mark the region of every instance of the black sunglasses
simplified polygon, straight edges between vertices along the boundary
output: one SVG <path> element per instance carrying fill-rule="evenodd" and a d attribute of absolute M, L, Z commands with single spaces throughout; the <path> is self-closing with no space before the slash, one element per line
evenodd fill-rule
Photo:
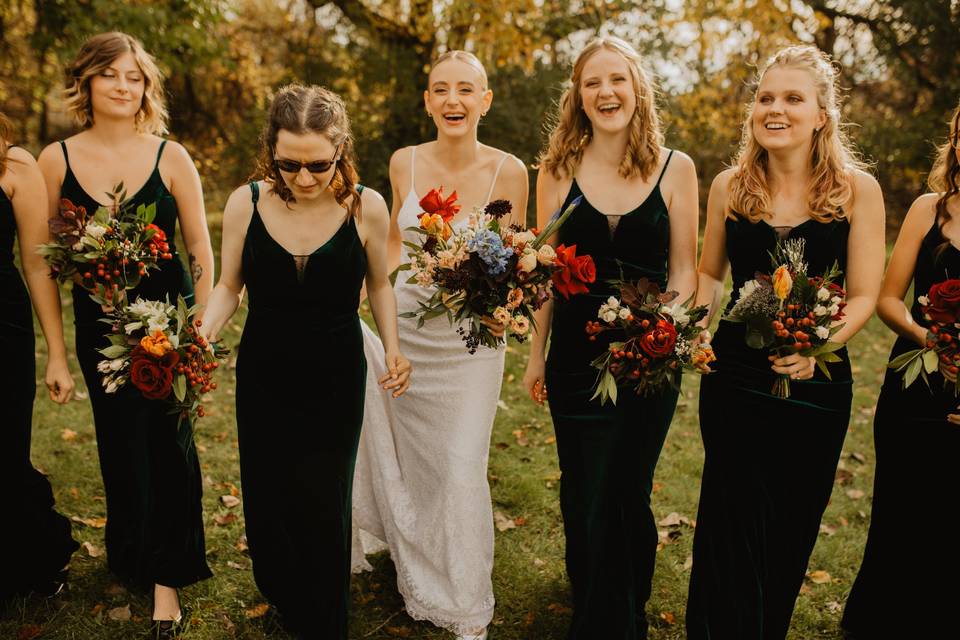
<path fill-rule="evenodd" d="M 303 162 L 287 159 L 275 158 L 275 165 L 281 171 L 287 173 L 298 173 L 305 167 L 310 174 L 323 174 L 336 164 L 337 159 L 321 161 Z M 339 145 L 334 155 L 336 157 L 340 152 Z"/>

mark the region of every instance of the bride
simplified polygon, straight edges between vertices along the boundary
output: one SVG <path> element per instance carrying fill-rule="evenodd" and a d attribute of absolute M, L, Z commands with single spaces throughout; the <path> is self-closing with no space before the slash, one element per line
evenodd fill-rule
<path fill-rule="evenodd" d="M 456 329 L 442 316 L 417 329 L 417 319 L 399 318 L 400 347 L 419 373 L 404 397 L 383 402 L 379 393 L 368 394 L 354 485 L 354 525 L 388 546 L 397 570 L 398 587 L 410 616 L 450 630 L 462 639 L 483 639 L 493 614 L 494 600 L 491 580 L 494 536 L 487 468 L 490 439 L 504 367 L 504 350 L 483 348 L 470 355 Z M 450 50 L 433 63 L 424 97 L 426 111 L 437 127 L 437 140 L 395 151 L 390 161 L 390 177 L 393 194 L 390 247 L 393 266 L 408 261 L 400 240 L 417 241 L 421 236 L 402 230 L 417 225 L 420 198 L 433 188 L 443 186 L 447 195 L 457 191 L 462 209 L 451 225 L 462 225 L 471 211 L 494 199 L 508 199 L 513 205 L 512 222 L 523 223 L 528 193 L 528 177 L 523 163 L 509 154 L 477 141 L 478 124 L 490 107 L 493 98 L 482 63 L 470 53 Z M 399 277 L 395 286 L 399 312 L 410 311 L 429 298 L 430 291 Z M 369 362 L 367 387 L 373 390 L 383 373 L 382 348 L 373 332 L 364 327 L 365 349 Z M 354 570 L 368 569 L 360 539 L 354 538 Z"/>

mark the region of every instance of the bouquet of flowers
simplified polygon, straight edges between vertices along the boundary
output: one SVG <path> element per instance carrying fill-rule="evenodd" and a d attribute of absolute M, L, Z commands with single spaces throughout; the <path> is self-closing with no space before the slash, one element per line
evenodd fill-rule
<path fill-rule="evenodd" d="M 125 290 L 136 287 L 140 280 L 150 269 L 157 268 L 159 261 L 173 258 L 164 231 L 152 223 L 156 212 L 155 204 L 137 206 L 135 210 L 126 200 L 126 193 L 121 182 L 109 196 L 114 203 L 111 207 L 99 207 L 91 216 L 83 206 L 75 206 L 70 200 L 62 199 L 57 215 L 48 221 L 53 242 L 41 245 L 38 250 L 51 268 L 51 276 L 61 283 L 72 282 L 89 291 L 93 300 L 102 305 L 115 306 L 125 297 Z"/>
<path fill-rule="evenodd" d="M 716 359 L 710 344 L 695 341 L 701 330 L 696 324 L 707 315 L 707 306 L 690 307 L 690 301 L 684 303 L 674 302 L 679 294 L 675 291 L 662 292 L 657 284 L 644 278 L 635 284 L 616 280 L 621 298 L 611 296 L 598 310 L 599 321 L 587 321 L 586 332 L 592 342 L 599 333 L 613 331 L 624 336 L 622 340 L 610 343 L 609 348 L 592 362 L 593 366 L 600 370 L 596 391 L 591 399 L 599 397 L 602 405 L 609 399 L 616 405 L 618 384 L 632 384 L 637 394 L 654 394 L 669 386 L 679 389 L 679 378 L 683 371 L 710 373 L 709 363 Z"/>
<path fill-rule="evenodd" d="M 102 382 L 107 393 L 114 393 L 129 381 L 145 398 L 169 401 L 172 407 L 170 412 L 195 418 L 205 416 L 200 396 L 218 388 L 212 373 L 220 366 L 218 361 L 229 356 L 229 350 L 207 342 L 195 329 L 201 322 L 195 318 L 200 305 L 188 308 L 182 296 L 178 296 L 177 304 L 139 299 L 133 303 L 113 310 L 103 321 L 111 325 L 110 346 L 99 351 L 106 358 L 98 364 L 98 371 L 103 374 Z"/>
<path fill-rule="evenodd" d="M 919 376 L 930 387 L 928 375 L 938 370 L 941 365 L 955 376 L 960 370 L 960 310 L 960 279 L 949 279 L 932 285 L 926 295 L 922 295 L 917 298 L 923 317 L 928 323 L 928 333 L 925 347 L 906 352 L 891 361 L 887 366 L 903 374 L 903 389 L 909 387 Z M 960 385 L 953 383 L 954 395 L 960 395 Z M 945 377 L 944 384 L 950 384 Z"/>
<path fill-rule="evenodd" d="M 509 334 L 521 342 L 526 338 L 533 323 L 533 313 L 550 299 L 553 287 L 565 297 L 588 291 L 586 284 L 595 281 L 595 266 L 590 256 L 576 256 L 576 245 L 552 247 L 545 242 L 562 225 L 579 203 L 578 198 L 561 214 L 554 217 L 542 232 L 503 223 L 503 218 L 511 212 L 512 204 L 505 200 L 494 201 L 470 214 L 465 229 L 454 230 L 450 223 L 460 209 L 456 202 L 456 192 L 444 200 L 442 187 L 431 192 L 419 202 L 424 211 L 419 217 L 420 225 L 411 229 L 424 237 L 420 244 L 404 242 L 411 249 L 409 262 L 398 269 L 413 271 L 407 282 L 434 289 L 433 295 L 416 310 L 402 313 L 402 317 L 419 318 L 419 327 L 428 319 L 446 315 L 451 323 L 469 320 L 469 328 L 458 328 L 470 353 L 474 353 L 479 345 L 495 348 L 504 342 L 504 338 L 493 335 L 482 319 L 491 318 L 505 325 Z"/>
<path fill-rule="evenodd" d="M 768 348 L 779 357 L 793 353 L 815 358 L 817 365 L 827 378 L 832 378 L 826 363 L 840 361 L 835 352 L 844 345 L 829 340 L 843 325 L 840 321 L 844 316 L 845 292 L 837 282 L 842 275 L 836 263 L 822 276 L 809 278 L 804 257 L 805 241 L 800 237 L 778 243 L 771 255 L 773 275 L 759 274 L 741 287 L 737 301 L 727 316 L 727 320 L 746 323 L 746 343 L 753 348 Z M 776 396 L 787 399 L 790 395 L 790 377 L 781 374 L 777 376 L 772 392 Z"/>

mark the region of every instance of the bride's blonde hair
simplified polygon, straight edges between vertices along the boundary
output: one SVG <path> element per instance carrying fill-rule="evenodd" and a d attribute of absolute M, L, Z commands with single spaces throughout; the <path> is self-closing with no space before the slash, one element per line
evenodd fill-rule
<path fill-rule="evenodd" d="M 663 140 L 659 118 L 656 109 L 654 84 L 643 68 L 640 56 L 630 44 L 619 38 L 607 36 L 590 41 L 576 58 L 570 80 L 560 99 L 555 125 L 550 133 L 547 147 L 540 157 L 540 165 L 558 179 L 564 176 L 573 176 L 582 159 L 583 152 L 592 135 L 592 126 L 583 109 L 580 87 L 584 67 L 589 58 L 603 48 L 617 53 L 625 59 L 632 79 L 636 102 L 636 107 L 629 125 L 629 135 L 626 152 L 619 166 L 618 174 L 627 179 L 638 175 L 647 180 L 659 165 L 660 148 Z"/>
<path fill-rule="evenodd" d="M 846 133 L 841 115 L 838 82 L 838 70 L 828 55 L 811 45 L 785 47 L 772 56 L 757 75 L 753 101 L 749 105 L 742 129 L 741 145 L 735 163 L 735 171 L 729 183 L 729 195 L 726 212 L 729 217 L 743 216 L 753 222 L 772 216 L 772 196 L 767 176 L 769 161 L 768 151 L 756 141 L 753 130 L 753 114 L 760 82 L 769 70 L 775 68 L 802 69 L 808 71 L 815 85 L 818 104 L 826 117 L 824 127 L 814 131 L 810 154 L 811 179 L 808 190 L 808 203 L 811 217 L 821 222 L 827 222 L 845 217 L 843 206 L 853 198 L 855 170 L 864 169 L 865 165 Z"/>

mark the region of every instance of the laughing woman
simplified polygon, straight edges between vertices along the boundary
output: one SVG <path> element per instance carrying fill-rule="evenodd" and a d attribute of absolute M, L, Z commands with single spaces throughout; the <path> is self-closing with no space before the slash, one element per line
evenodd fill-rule
<path fill-rule="evenodd" d="M 653 84 L 643 69 L 639 55 L 628 43 L 616 38 L 601 38 L 588 44 L 574 62 L 571 83 L 561 98 L 559 120 L 542 158 L 537 184 L 538 223 L 542 228 L 554 211 L 566 208 L 576 197 L 584 198 L 554 239 L 594 258 L 598 275 L 588 294 L 551 300 L 538 313 L 524 384 L 533 401 L 543 403 L 548 391 L 561 471 L 560 501 L 566 539 L 566 565 L 573 592 L 574 613 L 567 639 L 641 640 L 647 637 L 646 603 L 650 596 L 658 536 L 650 501 L 655 467 L 679 397 L 673 388 L 648 397 L 624 392 L 615 406 L 591 400 L 597 376 L 591 362 L 608 348 L 609 341 L 590 341 L 583 327 L 596 317 L 601 304 L 617 292 L 608 282 L 623 277 L 633 282 L 646 277 L 664 289 L 677 291 L 682 302 L 694 294 L 698 214 L 697 178 L 694 164 L 687 155 L 661 146 L 662 137 Z M 552 337 L 548 358 L 543 358 L 548 334 Z"/>
<path fill-rule="evenodd" d="M 700 420 L 705 453 L 687 616 L 687 629 L 690 640 L 777 640 L 785 637 L 828 499 L 849 420 L 852 397 L 851 369 L 845 348 L 838 352 L 842 361 L 831 365 L 832 381 L 816 370 L 814 359 L 794 354 L 778 358 L 746 345 L 743 325 L 722 320 L 713 344 L 717 359 L 713 372 L 701 381 Z M 847 295 L 844 325 L 831 339 L 844 344 L 862 328 L 873 311 L 880 285 L 884 254 L 884 209 L 878 182 L 863 171 L 843 133 L 836 87 L 836 71 L 830 59 L 811 46 L 786 47 L 771 58 L 759 76 L 753 103 L 743 127 L 743 141 L 735 167 L 720 174 L 711 187 L 696 303 L 710 305 L 710 316 L 717 312 L 727 271 L 732 269 L 734 293 L 758 272 L 770 272 L 770 254 L 779 239 L 802 238 L 810 274 L 822 274 L 836 262 L 844 273 Z M 770 395 L 777 374 L 790 375 L 792 394 L 788 400 Z"/>
<path fill-rule="evenodd" d="M 175 249 L 172 257 L 128 293 L 129 299 L 176 300 L 178 294 L 203 305 L 212 287 L 213 254 L 207 230 L 201 185 L 193 162 L 184 147 L 156 136 L 167 129 L 160 72 L 152 57 L 130 35 L 116 32 L 95 35 L 86 42 L 66 71 L 66 105 L 83 131 L 42 151 L 39 162 L 47 187 L 52 215 L 64 199 L 92 214 L 119 182 L 129 187 L 131 206 L 156 203 L 156 224 L 172 239 L 180 222 L 191 267 L 192 281 Z M 103 358 L 98 350 L 107 347 L 105 312 L 81 287 L 73 287 L 73 305 L 76 328 L 76 350 L 91 401 L 107 507 L 106 543 L 107 561 L 112 572 L 131 585 L 153 590 L 156 627 L 164 634 L 173 634 L 181 613 L 176 590 L 212 576 L 205 559 L 200 470 L 190 420 L 180 422 L 163 401 L 145 399 L 130 385 L 114 394 L 106 395 L 96 364 Z"/>
<path fill-rule="evenodd" d="M 956 634 L 955 620 L 946 614 L 954 605 L 956 590 L 942 587 L 960 571 L 960 553 L 952 543 L 938 546 L 936 561 L 924 561 L 907 542 L 915 535 L 915 514 L 936 513 L 957 500 L 956 461 L 960 453 L 960 406 L 951 385 L 957 374 L 945 368 L 931 375 L 929 387 L 918 379 L 908 389 L 902 389 L 902 373 L 888 368 L 877 404 L 874 427 L 877 460 L 871 520 L 863 562 L 848 599 L 842 622 L 843 628 L 859 640 L 887 637 L 949 637 Z M 878 316 L 898 335 L 890 359 L 927 344 L 932 337 L 918 299 L 928 293 L 933 284 L 960 277 L 960 105 L 951 117 L 948 141 L 942 144 L 928 184 L 933 191 L 918 198 L 907 213 L 891 257 L 878 302 Z M 879 615 L 903 608 L 904 585 L 909 585 L 911 599 L 923 601 L 931 616 Z M 909 309 L 903 300 L 912 283 L 914 302 Z M 923 491 L 915 490 L 916 479 L 923 478 Z"/>
<path fill-rule="evenodd" d="M 32 156 L 26 150 L 9 145 L 10 123 L 0 112 L 0 353 L 4 354 L 5 382 L 0 385 L 0 405 L 4 413 L 4 423 L 0 433 L 0 485 L 10 501 L 4 510 L 8 525 L 0 528 L 0 548 L 11 550 L 0 573 L 0 604 L 10 596 L 31 591 L 52 595 L 60 591 L 65 581 L 65 567 L 78 544 L 72 539 L 70 521 L 53 510 L 54 499 L 49 480 L 30 463 L 30 450 L 36 367 L 33 321 L 29 306 L 32 300 L 47 344 L 48 357 L 45 378 L 51 399 L 59 403 L 66 403 L 72 395 L 74 383 L 68 368 L 61 321 L 59 292 L 35 246 L 48 240 L 45 184 Z M 18 241 L 27 289 L 14 264 L 13 246 Z"/>

